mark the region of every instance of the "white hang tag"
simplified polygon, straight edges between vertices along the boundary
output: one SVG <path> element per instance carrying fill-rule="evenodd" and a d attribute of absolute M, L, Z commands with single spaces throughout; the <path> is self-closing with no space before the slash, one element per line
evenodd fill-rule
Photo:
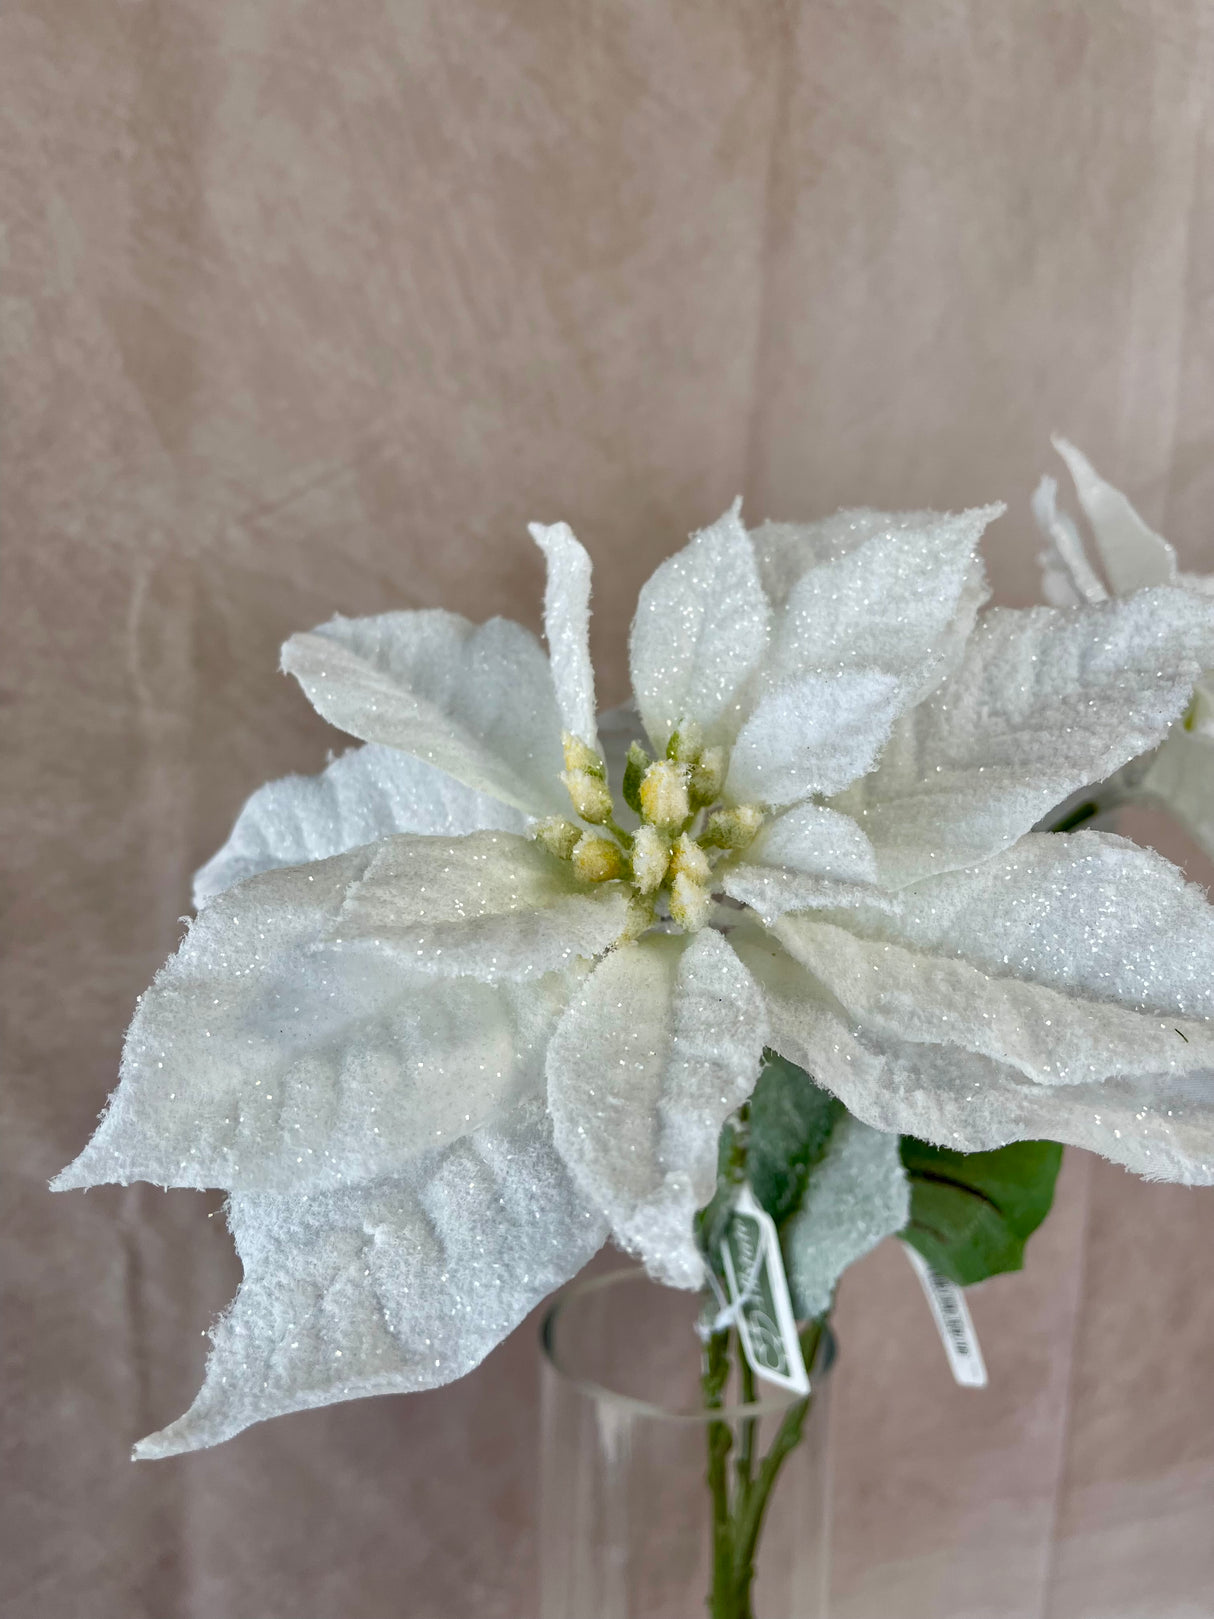
<path fill-rule="evenodd" d="M 922 1286 L 930 1307 L 956 1384 L 967 1387 L 982 1388 L 987 1386 L 988 1378 L 981 1350 L 962 1288 L 932 1268 L 920 1253 L 908 1243 L 902 1242 L 903 1249 Z"/>
<path fill-rule="evenodd" d="M 729 1293 L 729 1299 L 745 1357 L 756 1376 L 798 1394 L 807 1395 L 811 1389 L 799 1341 L 775 1224 L 746 1185 L 738 1193 L 722 1246 L 722 1256 Z"/>

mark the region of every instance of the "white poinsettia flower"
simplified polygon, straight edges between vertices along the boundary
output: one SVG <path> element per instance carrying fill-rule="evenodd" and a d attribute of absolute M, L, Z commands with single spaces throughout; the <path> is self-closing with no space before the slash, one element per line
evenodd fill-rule
<path fill-rule="evenodd" d="M 360 1395 L 431 1387 L 465 1373 L 611 1234 L 666 1282 L 696 1287 L 704 1276 L 692 1216 L 713 1194 L 721 1123 L 749 1097 L 769 1045 L 843 1099 L 853 1116 L 806 1204 L 791 1252 L 803 1291 L 826 1297 L 843 1265 L 906 1218 L 896 1131 L 971 1150 L 1042 1135 L 1091 1147 L 1148 1174 L 1213 1181 L 1214 912 L 1161 858 L 1110 836 L 1032 834 L 1050 806 L 1155 744 L 1186 706 L 1197 671 L 1214 661 L 1214 604 L 1168 586 L 1073 610 L 980 611 L 985 592 L 974 548 L 997 507 L 953 516 L 848 512 L 814 525 L 744 528 L 736 507 L 659 567 L 642 591 L 630 641 L 639 742 L 597 722 L 588 644 L 590 560 L 564 525 L 532 530 L 548 560 L 547 651 L 519 626 L 427 610 L 332 622 L 288 642 L 282 660 L 323 715 L 365 743 L 313 779 L 289 777 L 257 792 L 198 881 L 199 918 L 139 1004 L 125 1047 L 122 1080 L 90 1144 L 57 1186 L 134 1180 L 225 1189 L 245 1275 L 192 1410 L 138 1452 L 159 1456 L 220 1441 L 262 1417 Z"/>
<path fill-rule="evenodd" d="M 1060 606 L 1102 602 L 1150 585 L 1176 586 L 1214 597 L 1214 576 L 1181 574 L 1174 548 L 1146 524 L 1125 496 L 1099 475 L 1084 455 L 1066 440 L 1054 438 L 1054 445 L 1068 466 L 1108 586 L 1090 562 L 1084 542 L 1073 520 L 1058 505 L 1056 479 L 1043 477 L 1033 498 L 1033 511 L 1046 543 L 1040 558 L 1046 599 Z M 1214 858 L 1214 667 L 1208 667 L 1197 681 L 1190 704 L 1156 751 L 1121 771 L 1107 793 L 1108 806 L 1136 798 L 1160 803 L 1176 815 L 1207 854 Z"/>

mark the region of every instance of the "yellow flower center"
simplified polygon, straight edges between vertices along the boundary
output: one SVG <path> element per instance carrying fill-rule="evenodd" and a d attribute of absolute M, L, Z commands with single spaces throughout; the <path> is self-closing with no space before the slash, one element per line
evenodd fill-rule
<path fill-rule="evenodd" d="M 567 733 L 564 738 L 565 768 L 562 778 L 579 821 L 554 815 L 536 823 L 532 835 L 556 858 L 569 862 L 578 879 L 589 884 L 623 881 L 633 890 L 624 938 L 636 938 L 655 922 L 668 919 L 687 932 L 697 932 L 710 920 L 713 902 L 713 868 L 726 854 L 748 846 L 765 818 L 755 805 L 721 806 L 718 802 L 727 771 L 728 758 L 723 747 L 704 748 L 698 726 L 684 725 L 672 735 L 664 758 L 653 760 L 637 742 L 630 747 L 622 788 L 624 800 L 640 819 L 639 829 L 630 833 L 617 824 L 604 761 L 583 742 Z"/>

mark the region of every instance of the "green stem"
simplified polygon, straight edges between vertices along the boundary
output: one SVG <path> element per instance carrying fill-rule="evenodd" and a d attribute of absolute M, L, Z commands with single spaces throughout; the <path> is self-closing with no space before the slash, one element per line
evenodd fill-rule
<path fill-rule="evenodd" d="M 732 1518 L 728 1509 L 725 1457 L 728 1451 L 728 1429 L 726 1423 L 712 1423 L 712 1428 L 725 1428 L 725 1442 L 719 1458 L 719 1489 L 714 1488 L 712 1587 L 708 1610 L 713 1619 L 753 1619 L 754 1568 L 768 1502 L 784 1463 L 800 1443 L 814 1394 L 789 1406 L 767 1454 L 754 1474 L 754 1441 L 759 1418 L 744 1417 L 736 1471 L 738 1481 Z M 827 1320 L 811 1321 L 801 1334 L 801 1350 L 806 1364 L 812 1371 Z M 754 1404 L 754 1374 L 740 1351 L 741 1389 L 744 1404 Z M 709 1478 L 712 1482 L 713 1438 L 709 1433 Z M 724 1389 L 724 1377 L 715 1388 L 715 1404 L 720 1405 L 720 1389 Z M 724 1497 L 724 1520 L 719 1514 Z M 728 1358 L 728 1338 L 723 1353 Z M 725 1377 L 728 1373 L 728 1361 L 725 1357 Z"/>
<path fill-rule="evenodd" d="M 609 815 L 602 824 L 616 839 L 621 845 L 625 851 L 631 850 L 634 842 L 634 835 L 619 826 L 614 817 Z"/>
<path fill-rule="evenodd" d="M 759 1422 L 756 1417 L 741 1418 L 738 1454 L 735 1462 L 736 1478 L 736 1512 L 742 1511 L 748 1502 L 753 1480 L 753 1467 L 756 1441 Z M 756 1387 L 754 1373 L 739 1345 L 740 1400 L 744 1407 L 756 1403 Z"/>
<path fill-rule="evenodd" d="M 733 1441 L 727 1421 L 715 1421 L 707 1425 L 708 1458 L 706 1476 L 712 1503 L 713 1576 L 708 1606 L 711 1619 L 737 1619 L 732 1602 L 733 1572 L 733 1541 L 729 1502 L 727 1459 Z M 705 1407 L 710 1410 L 722 1408 L 724 1390 L 729 1374 L 729 1335 L 727 1331 L 712 1334 L 705 1345 L 702 1386 Z"/>

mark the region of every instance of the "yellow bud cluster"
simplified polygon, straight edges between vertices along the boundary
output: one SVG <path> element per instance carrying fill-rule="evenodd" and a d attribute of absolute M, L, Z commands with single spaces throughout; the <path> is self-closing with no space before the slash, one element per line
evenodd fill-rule
<path fill-rule="evenodd" d="M 555 815 L 535 824 L 534 836 L 553 856 L 570 863 L 577 878 L 592 885 L 628 879 L 631 889 L 622 942 L 640 937 L 654 922 L 658 892 L 665 891 L 671 919 L 686 931 L 697 932 L 708 923 L 713 908 L 711 851 L 733 851 L 747 847 L 765 819 L 757 805 L 732 806 L 711 811 L 698 839 L 691 829 L 698 816 L 720 800 L 728 765 L 727 751 L 721 746 L 705 747 L 701 727 L 686 721 L 672 733 L 663 758 L 653 760 L 637 742 L 630 745 L 623 783 L 624 800 L 640 817 L 641 827 L 631 836 L 617 825 L 603 761 L 583 740 L 567 732 L 563 738 L 565 772 L 561 775 L 580 823 Z"/>

